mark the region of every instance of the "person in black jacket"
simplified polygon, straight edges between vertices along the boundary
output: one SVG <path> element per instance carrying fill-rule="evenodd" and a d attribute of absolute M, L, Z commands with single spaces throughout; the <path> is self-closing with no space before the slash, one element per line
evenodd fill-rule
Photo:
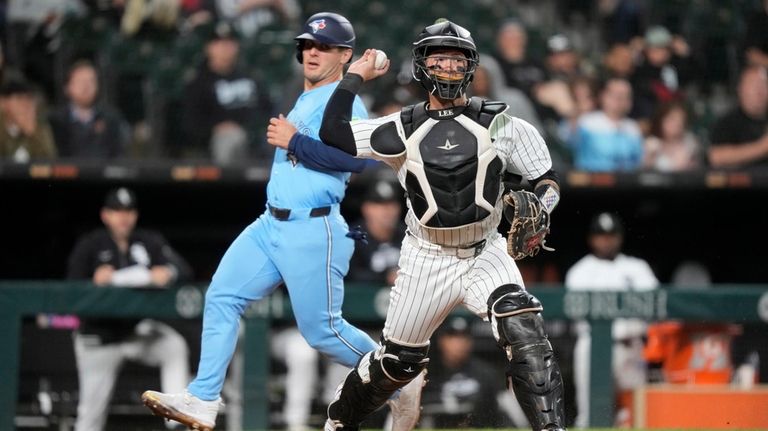
<path fill-rule="evenodd" d="M 653 113 L 662 104 L 685 99 L 684 88 L 691 76 L 692 66 L 690 48 L 686 40 L 678 35 L 673 35 L 669 30 L 662 26 L 652 26 L 646 32 L 644 38 L 644 52 L 641 64 L 637 67 L 630 80 L 633 86 L 634 99 L 631 116 L 638 121 L 644 133 L 648 132 Z"/>
<path fill-rule="evenodd" d="M 736 90 L 737 96 L 737 106 L 715 121 L 710 132 L 710 146 L 708 150 L 708 158 L 711 166 L 717 168 L 735 168 L 746 169 L 765 168 L 768 164 L 768 69 L 761 66 L 750 66 L 742 69 Z"/>
<path fill-rule="evenodd" d="M 400 255 L 400 246 L 405 234 L 405 224 L 401 221 L 402 203 L 402 194 L 399 190 L 397 184 L 384 180 L 380 180 L 371 185 L 365 195 L 361 208 L 363 219 L 357 223 L 367 233 L 365 242 L 357 242 L 353 256 L 350 262 L 349 281 L 376 284 L 380 286 L 393 286 L 398 267 L 398 263 Z"/>
<path fill-rule="evenodd" d="M 108 407 L 121 365 L 126 360 L 136 361 L 147 365 L 160 366 L 162 386 L 168 390 L 182 391 L 189 380 L 188 346 L 182 335 L 166 324 L 149 319 L 125 319 L 83 318 L 74 340 L 79 379 L 78 413 L 75 431 L 96 431 L 104 429 L 108 414 Z M 101 218 L 105 226 L 83 236 L 74 247 L 68 262 L 68 280 L 91 280 L 96 287 L 149 287 L 162 288 L 180 279 L 190 278 L 189 265 L 171 248 L 162 235 L 154 231 L 135 228 L 138 215 L 135 194 L 125 187 L 109 191 L 101 212 Z"/>
<path fill-rule="evenodd" d="M 429 368 L 429 383 L 424 388 L 422 398 L 423 410 L 421 428 L 494 428 L 511 426 L 511 421 L 501 412 L 496 396 L 506 390 L 505 385 L 497 377 L 497 369 L 491 364 L 474 355 L 474 337 L 469 320 L 461 316 L 455 316 L 447 319 L 435 335 L 436 361 Z"/>
<path fill-rule="evenodd" d="M 251 76 L 238 67 L 240 45 L 237 33 L 226 23 L 222 22 L 215 25 L 210 29 L 205 47 L 206 61 L 198 70 L 196 76 L 186 87 L 182 110 L 182 131 L 185 138 L 181 152 L 183 157 L 198 157 L 211 158 L 215 163 L 225 165 L 240 161 L 256 149 L 256 136 L 254 123 L 261 118 L 266 126 L 271 104 L 264 88 Z M 262 144 L 263 150 L 268 147 Z"/>
<path fill-rule="evenodd" d="M 97 70 L 90 61 L 82 60 L 76 62 L 71 66 L 64 91 L 68 101 L 50 114 L 49 119 L 59 156 L 84 159 L 112 159 L 125 156 L 130 142 L 130 130 L 127 122 L 119 112 L 106 104 L 98 102 L 99 82 Z"/>

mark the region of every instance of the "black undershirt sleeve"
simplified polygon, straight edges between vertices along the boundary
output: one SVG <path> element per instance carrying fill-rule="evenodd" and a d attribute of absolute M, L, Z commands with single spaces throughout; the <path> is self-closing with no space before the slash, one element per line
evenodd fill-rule
<path fill-rule="evenodd" d="M 352 113 L 353 105 L 356 95 L 362 84 L 363 80 L 361 76 L 353 73 L 347 73 L 334 91 L 325 109 L 319 135 L 321 140 L 326 144 L 337 148 L 354 156 L 357 152 L 355 140 L 350 124 Z"/>

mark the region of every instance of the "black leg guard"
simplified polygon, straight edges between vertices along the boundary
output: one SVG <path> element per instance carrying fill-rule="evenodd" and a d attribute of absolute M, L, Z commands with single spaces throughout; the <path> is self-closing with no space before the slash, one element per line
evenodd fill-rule
<path fill-rule="evenodd" d="M 328 407 L 328 413 L 329 421 L 335 429 L 352 430 L 358 430 L 361 422 L 370 414 L 382 406 L 397 390 L 406 385 L 417 376 L 428 364 L 427 357 L 429 346 L 415 347 L 398 345 L 386 340 L 381 348 L 363 356 L 358 364 L 347 376 L 336 398 Z"/>
<path fill-rule="evenodd" d="M 540 313 L 543 309 L 540 302 L 532 295 L 517 285 L 505 285 L 496 289 L 489 299 L 489 315 L 497 342 L 506 352 L 509 362 L 507 374 L 518 400 L 532 427 L 536 431 L 542 430 L 565 429 L 565 423 L 562 376 L 551 347 L 543 328 L 543 320 Z"/>

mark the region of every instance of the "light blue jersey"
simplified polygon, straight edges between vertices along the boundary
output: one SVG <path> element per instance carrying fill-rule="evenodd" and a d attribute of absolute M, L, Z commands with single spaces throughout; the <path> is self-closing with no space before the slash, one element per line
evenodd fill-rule
<path fill-rule="evenodd" d="M 364 332 L 346 322 L 341 313 L 344 293 L 344 280 L 354 248 L 354 240 L 347 236 L 349 229 L 340 212 L 340 205 L 351 173 L 325 169 L 312 171 L 285 150 L 277 148 L 267 189 L 268 210 L 245 229 L 229 247 L 218 266 L 206 295 L 203 323 L 201 355 L 197 375 L 187 388 L 190 393 L 203 400 L 216 400 L 221 392 L 227 368 L 235 349 L 240 318 L 249 303 L 264 298 L 282 283 L 286 285 L 298 328 L 309 345 L 346 367 L 352 368 L 363 354 L 376 349 L 376 343 Z M 300 132 L 317 139 L 325 107 L 338 82 L 302 93 L 287 118 Z M 361 101 L 357 98 L 352 115 L 363 118 L 368 116 Z M 336 169 L 344 169 L 343 156 L 326 158 Z M 330 148 L 318 143 L 324 150 Z"/>
<path fill-rule="evenodd" d="M 271 176 L 267 188 L 268 201 L 270 205 L 281 208 L 315 208 L 340 203 L 343 199 L 350 176 L 350 172 L 318 171 L 307 168 L 301 163 L 296 164 L 290 159 L 285 149 L 277 148 L 272 166 Z M 302 93 L 287 118 L 297 129 L 298 133 L 317 139 L 326 103 L 337 86 L 337 82 Z M 366 110 L 361 100 L 357 97 L 353 109 L 353 118 L 368 119 Z"/>
<path fill-rule="evenodd" d="M 617 122 L 610 120 L 601 110 L 584 115 L 579 121 L 578 129 L 571 144 L 574 151 L 574 164 L 577 169 L 596 172 L 605 172 L 626 171 L 638 169 L 642 162 L 643 141 L 641 132 L 635 121 L 627 118 Z"/>

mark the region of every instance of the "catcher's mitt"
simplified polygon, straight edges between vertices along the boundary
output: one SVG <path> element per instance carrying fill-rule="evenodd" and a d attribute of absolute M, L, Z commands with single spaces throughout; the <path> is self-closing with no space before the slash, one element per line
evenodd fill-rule
<path fill-rule="evenodd" d="M 544 209 L 536 195 L 527 191 L 510 191 L 502 197 L 505 203 L 504 214 L 511 226 L 507 238 L 507 246 L 509 255 L 517 260 L 536 255 L 541 248 L 550 251 L 555 250 L 545 245 L 545 238 L 549 231 L 549 214 Z"/>

